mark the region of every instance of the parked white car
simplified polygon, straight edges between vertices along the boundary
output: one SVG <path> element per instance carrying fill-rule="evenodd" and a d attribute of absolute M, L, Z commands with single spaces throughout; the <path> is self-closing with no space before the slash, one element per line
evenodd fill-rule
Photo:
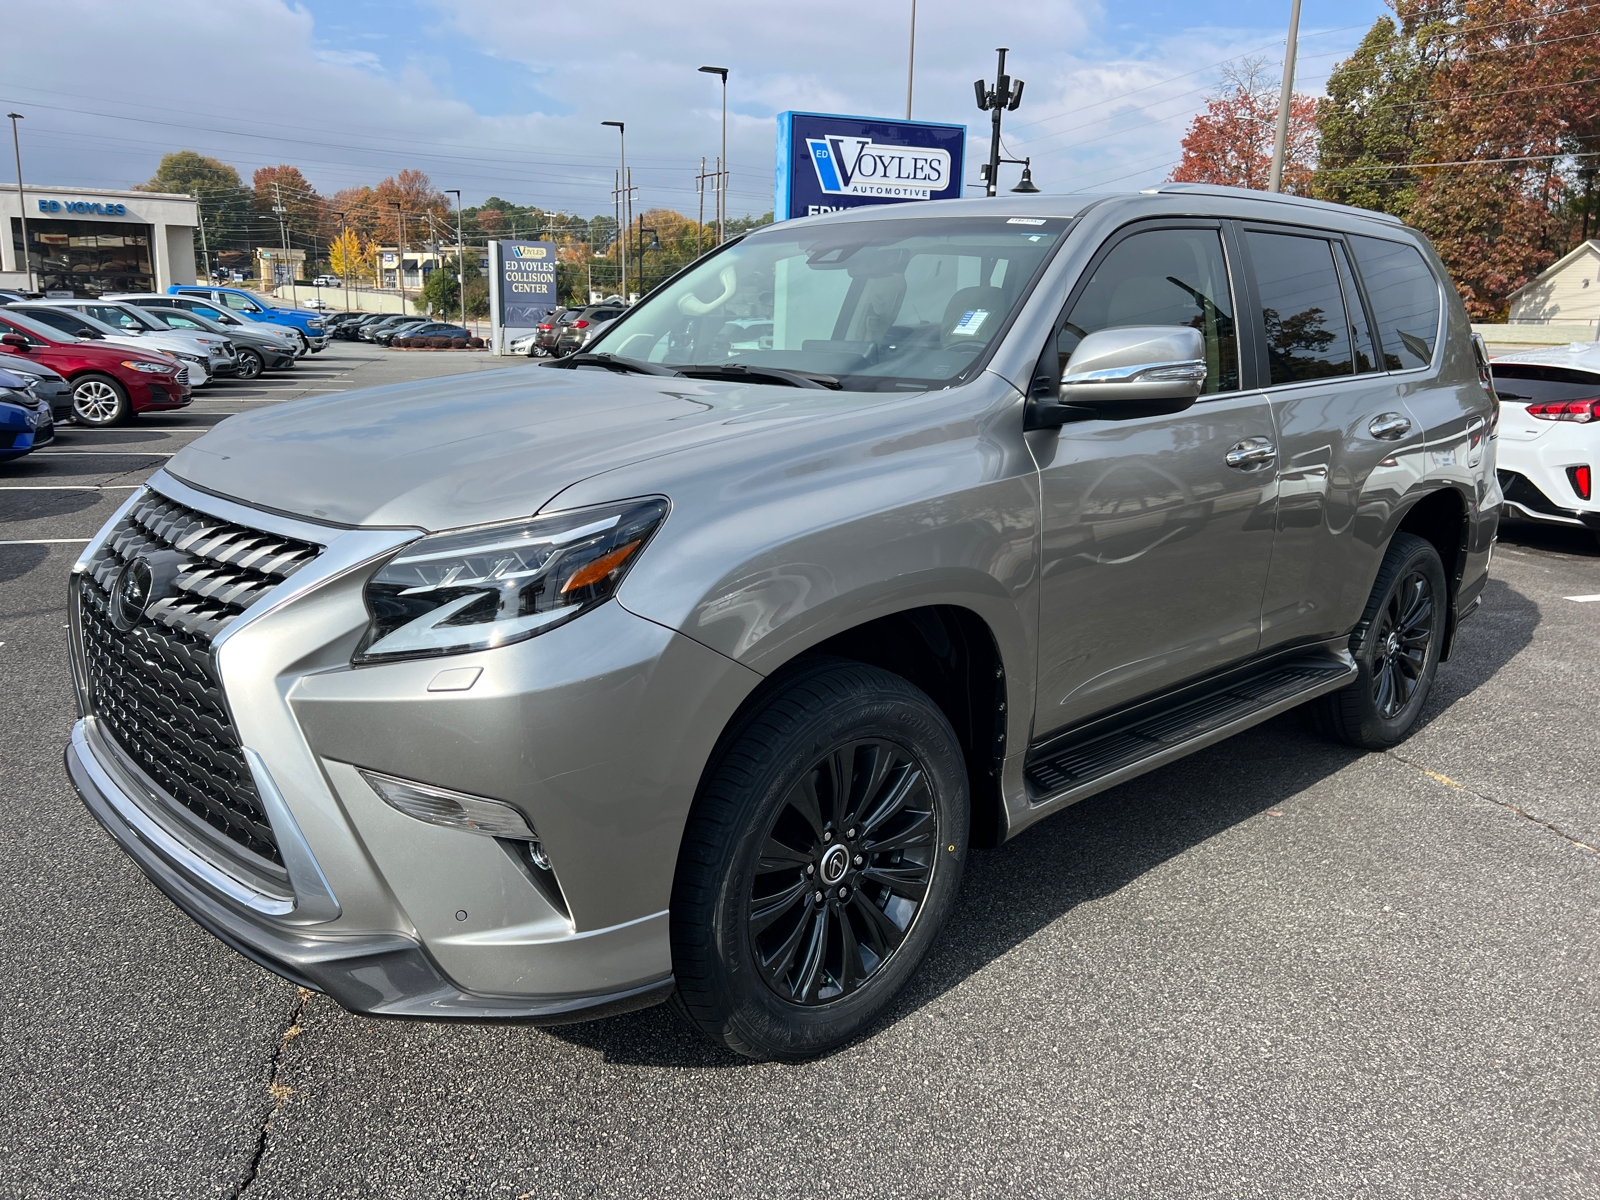
<path fill-rule="evenodd" d="M 1494 359 L 1491 368 L 1500 405 L 1498 472 L 1505 501 L 1504 516 L 1589 529 L 1600 538 L 1600 497 L 1596 493 L 1596 474 L 1600 467 L 1600 341 L 1515 353 Z"/>
<path fill-rule="evenodd" d="M 48 302 L 51 307 L 66 308 L 115 328 L 140 334 L 155 334 L 164 339 L 182 339 L 194 344 L 188 354 L 203 357 L 209 376 L 233 375 L 239 369 L 236 348 L 226 335 L 199 330 L 176 330 L 129 302 L 103 299 L 79 299 Z M 157 343 L 156 339 L 141 340 L 141 348 Z M 181 349 L 177 352 L 187 364 L 193 362 Z"/>
<path fill-rule="evenodd" d="M 155 332 L 111 325 L 69 307 L 71 301 L 39 301 L 6 306 L 9 313 L 22 313 L 33 319 L 73 336 L 170 356 L 182 363 L 184 370 L 179 379 L 194 388 L 203 387 L 211 381 L 210 361 L 206 348 L 198 345 L 194 335 L 170 330 Z"/>

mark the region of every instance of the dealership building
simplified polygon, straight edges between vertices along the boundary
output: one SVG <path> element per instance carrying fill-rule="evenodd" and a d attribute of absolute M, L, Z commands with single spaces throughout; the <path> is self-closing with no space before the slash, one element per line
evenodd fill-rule
<path fill-rule="evenodd" d="M 0 287 L 27 289 L 30 261 L 37 291 L 89 299 L 105 293 L 162 291 L 171 284 L 196 283 L 197 202 L 192 197 L 175 194 L 25 185 L 22 195 L 15 185 L 0 185 L 0 218 L 4 219 L 5 236 L 0 238 Z M 27 229 L 27 254 L 24 258 L 23 216 Z"/>

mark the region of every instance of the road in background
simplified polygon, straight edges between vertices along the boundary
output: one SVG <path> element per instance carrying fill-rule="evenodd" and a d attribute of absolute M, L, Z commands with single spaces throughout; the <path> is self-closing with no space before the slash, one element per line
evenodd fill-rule
<path fill-rule="evenodd" d="M 340 343 L 255 392 L 223 385 L 186 411 L 99 433 L 68 428 L 53 448 L 0 467 L 0 529 L 0 587 L 0 840 L 0 967 L 11 986 L 0 1006 L 0 1196 L 483 1198 L 610 1196 L 801 1197 L 1001 1196 L 1590 1197 L 1600 1194 L 1599 805 L 1594 714 L 1600 710 L 1600 605 L 1568 598 L 1600 593 L 1600 553 L 1588 535 L 1505 526 L 1485 602 L 1441 672 L 1418 733 L 1390 754 L 1365 754 L 1316 739 L 1294 713 L 1072 808 L 998 850 L 973 853 L 955 919 L 887 1020 L 858 1044 L 801 1067 L 750 1063 L 702 1043 L 662 1008 L 559 1030 L 362 1019 L 270 975 L 206 935 L 152 887 L 83 809 L 60 765 L 72 719 L 63 584 L 81 543 L 166 455 L 234 411 L 371 384 L 486 367 L 538 369 L 485 355 L 407 354 Z"/>

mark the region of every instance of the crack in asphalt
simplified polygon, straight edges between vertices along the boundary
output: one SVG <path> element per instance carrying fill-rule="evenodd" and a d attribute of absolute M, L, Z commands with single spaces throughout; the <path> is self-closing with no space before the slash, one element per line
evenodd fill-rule
<path fill-rule="evenodd" d="M 238 1200 L 255 1182 L 266 1150 L 272 1122 L 278 1111 L 294 1090 L 279 1081 L 282 1056 L 289 1043 L 303 1031 L 300 1021 L 310 998 L 314 993 L 300 986 L 297 990 L 296 1001 L 283 1033 L 268 1065 L 268 1091 L 272 1101 L 265 1109 L 257 1134 L 256 1145 L 243 1177 L 228 1195 L 228 1200 Z"/>
<path fill-rule="evenodd" d="M 1512 804 L 1470 787 L 1446 776 L 1408 760 L 1391 750 L 1383 752 L 1389 757 L 1445 785 L 1506 809 L 1518 816 L 1554 834 L 1578 848 L 1593 853 L 1600 853 L 1600 848 L 1584 842 L 1556 825 Z"/>

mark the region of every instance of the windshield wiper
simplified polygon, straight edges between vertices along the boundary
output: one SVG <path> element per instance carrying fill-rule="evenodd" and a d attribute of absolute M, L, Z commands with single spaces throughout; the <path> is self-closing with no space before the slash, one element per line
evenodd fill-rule
<path fill-rule="evenodd" d="M 613 371 L 660 376 L 681 376 L 684 372 L 657 364 L 624 358 L 607 353 L 595 353 L 586 352 L 572 354 L 544 365 L 551 367 L 567 369 L 588 365 L 600 366 Z"/>
<path fill-rule="evenodd" d="M 833 375 L 738 363 L 687 365 L 679 369 L 678 373 L 693 378 L 735 378 L 770 379 L 800 388 L 838 390 L 842 388 L 840 380 Z"/>

